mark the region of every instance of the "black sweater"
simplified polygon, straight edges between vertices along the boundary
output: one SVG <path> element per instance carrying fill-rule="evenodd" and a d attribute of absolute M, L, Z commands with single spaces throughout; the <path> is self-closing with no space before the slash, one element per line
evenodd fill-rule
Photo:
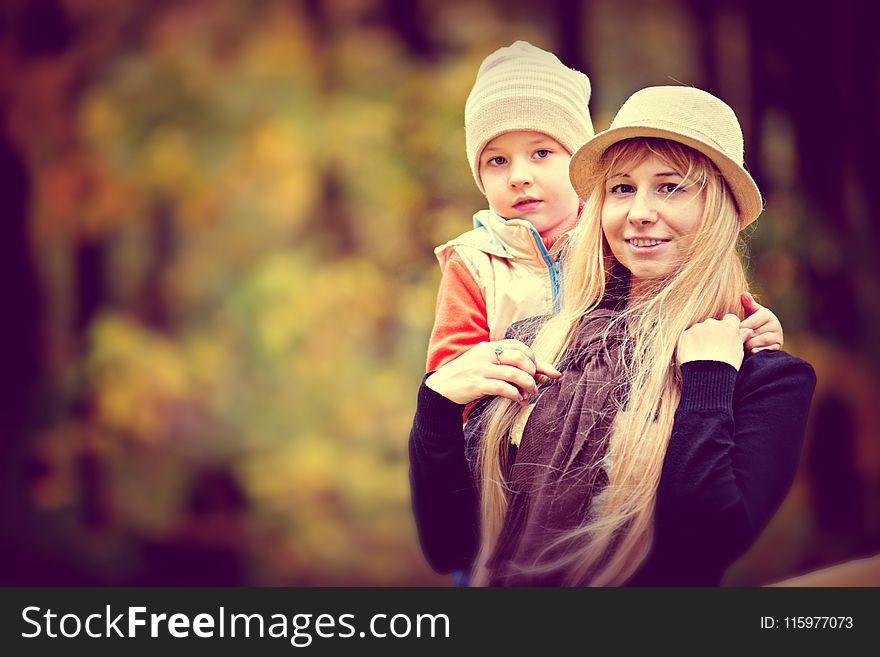
<path fill-rule="evenodd" d="M 647 559 L 627 584 L 631 586 L 718 586 L 726 568 L 749 548 L 778 508 L 792 482 L 799 460 L 811 398 L 815 385 L 815 373 L 808 363 L 781 351 L 764 351 L 745 357 L 739 372 L 729 364 L 716 361 L 697 361 L 682 365 L 682 394 L 664 462 L 657 495 L 654 542 Z M 469 571 L 477 551 L 479 530 L 478 493 L 466 458 L 462 416 L 463 408 L 422 384 L 419 390 L 417 406 L 409 441 L 411 493 L 415 519 L 422 548 L 430 565 L 438 572 Z"/>

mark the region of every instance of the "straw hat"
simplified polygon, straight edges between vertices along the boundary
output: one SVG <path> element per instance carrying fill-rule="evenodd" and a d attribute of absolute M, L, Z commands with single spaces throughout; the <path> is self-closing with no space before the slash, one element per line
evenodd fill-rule
<path fill-rule="evenodd" d="M 733 110 L 721 100 L 702 90 L 684 86 L 662 86 L 645 88 L 633 94 L 618 111 L 609 129 L 597 134 L 583 145 L 572 157 L 569 168 L 571 181 L 579 196 L 583 198 L 589 195 L 591 178 L 604 152 L 615 143 L 629 138 L 644 137 L 666 138 L 689 146 L 709 157 L 721 172 L 733 194 L 739 211 L 741 229 L 757 219 L 763 208 L 761 195 L 753 179 L 744 167 L 742 130 Z"/>

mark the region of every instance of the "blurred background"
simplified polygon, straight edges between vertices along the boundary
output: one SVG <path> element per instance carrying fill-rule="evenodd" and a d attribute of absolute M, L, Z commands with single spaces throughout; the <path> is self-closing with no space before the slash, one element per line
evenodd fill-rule
<path fill-rule="evenodd" d="M 728 585 L 758 585 L 880 551 L 880 257 L 880 184 L 875 178 L 880 139 L 878 40 L 867 1 L 844 0 L 811 8 L 795 1 L 603 0 L 582 1 L 346 0 L 228 1 L 4 0 L 0 14 L 0 149 L 3 387 L 0 402 L 0 583 L 34 585 L 448 585 L 422 559 L 411 517 L 405 449 L 440 277 L 432 247 L 469 228 L 472 213 L 486 204 L 472 180 L 464 152 L 463 105 L 482 58 L 499 47 L 524 38 L 591 76 L 594 125 L 603 130 L 625 98 L 642 86 L 680 83 L 708 89 L 734 106 L 744 126 L 747 163 L 765 195 L 768 209 L 750 232 L 749 270 L 759 299 L 783 320 L 787 350 L 813 363 L 819 377 L 801 467 L 787 500 L 757 543 L 725 576 Z"/>

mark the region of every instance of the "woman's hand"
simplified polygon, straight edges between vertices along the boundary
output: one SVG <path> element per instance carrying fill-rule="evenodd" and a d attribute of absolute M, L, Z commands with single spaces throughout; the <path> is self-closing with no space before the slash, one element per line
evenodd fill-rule
<path fill-rule="evenodd" d="M 444 365 L 426 379 L 425 384 L 437 393 L 458 404 L 466 404 L 486 396 L 502 396 L 515 401 L 524 401 L 529 395 L 537 392 L 537 376 L 542 375 L 556 379 L 562 374 L 549 363 L 536 358 L 531 349 L 520 340 L 506 339 L 498 341 L 477 344 L 454 360 Z"/>
<path fill-rule="evenodd" d="M 678 359 L 681 364 L 688 362 L 702 360 L 712 360 L 729 363 L 739 371 L 744 356 L 743 344 L 751 335 L 752 329 L 742 328 L 738 317 L 732 314 L 726 314 L 722 320 L 710 318 L 696 324 L 685 330 L 679 340 L 677 350 Z"/>
<path fill-rule="evenodd" d="M 784 338 L 781 323 L 774 313 L 769 309 L 758 304 L 750 293 L 745 292 L 741 294 L 741 302 L 747 317 L 740 324 L 741 328 L 746 328 L 754 330 L 745 343 L 745 348 L 750 350 L 753 354 L 765 349 L 770 350 L 777 350 L 782 347 Z"/>

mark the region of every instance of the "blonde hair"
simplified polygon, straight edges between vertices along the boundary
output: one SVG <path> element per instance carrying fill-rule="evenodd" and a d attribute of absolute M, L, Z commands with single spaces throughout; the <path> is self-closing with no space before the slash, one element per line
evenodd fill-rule
<path fill-rule="evenodd" d="M 656 493 L 681 389 L 680 368 L 674 360 L 679 335 L 694 323 L 732 313 L 742 317 L 740 293 L 748 289 L 740 257 L 739 222 L 735 202 L 721 174 L 706 156 L 677 142 L 649 137 L 620 141 L 606 151 L 597 169 L 578 229 L 574 231 L 563 264 L 564 280 L 562 309 L 542 326 L 531 347 L 537 356 L 559 365 L 565 356 L 579 348 L 574 340 L 581 318 L 597 307 L 605 294 L 615 260 L 602 233 L 601 215 L 609 172 L 630 169 L 654 154 L 683 175 L 682 186 L 697 185 L 705 197 L 704 211 L 687 257 L 671 275 L 654 282 L 649 292 L 629 299 L 627 306 L 614 321 L 623 332 L 624 347 L 620 349 L 623 399 L 609 431 L 607 450 L 599 465 L 605 469 L 609 482 L 600 495 L 593 498 L 589 520 L 548 544 L 542 554 L 562 552 L 563 556 L 530 564 L 503 564 L 531 573 L 563 571 L 565 585 L 620 585 L 632 576 L 649 553 L 652 541 Z M 481 542 L 473 574 L 474 585 L 489 585 L 491 573 L 489 563 L 498 540 L 508 504 L 506 478 L 508 471 L 507 455 L 510 430 L 521 410 L 519 405 L 499 397 L 486 408 L 478 457 L 481 485 Z"/>

